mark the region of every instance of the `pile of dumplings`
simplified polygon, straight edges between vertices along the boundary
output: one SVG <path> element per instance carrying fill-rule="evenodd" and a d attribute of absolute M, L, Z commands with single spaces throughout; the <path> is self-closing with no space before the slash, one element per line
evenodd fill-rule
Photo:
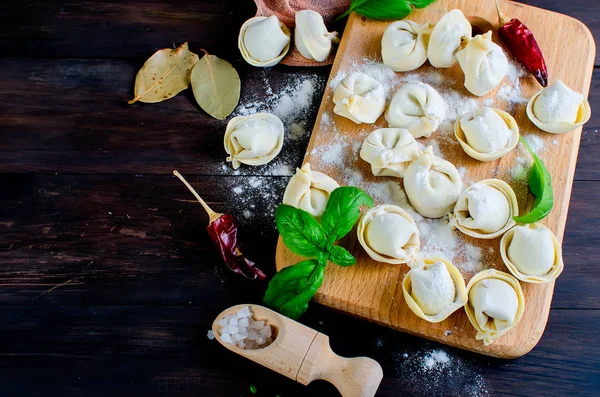
<path fill-rule="evenodd" d="M 373 175 L 402 178 L 408 200 L 417 213 L 426 218 L 448 217 L 452 227 L 470 237 L 481 239 L 500 239 L 501 257 L 510 273 L 491 269 L 479 272 L 467 283 L 455 265 L 443 258 L 419 257 L 420 235 L 416 222 L 407 211 L 398 206 L 386 204 L 374 207 L 363 215 L 357 226 L 357 240 L 373 260 L 391 264 L 406 264 L 410 267 L 401 284 L 406 303 L 416 316 L 433 323 L 441 322 L 462 307 L 476 330 L 476 339 L 488 345 L 515 327 L 525 311 L 525 298 L 519 281 L 529 283 L 547 283 L 556 279 L 563 270 L 562 250 L 556 236 L 543 224 L 517 224 L 513 219 L 520 214 L 514 190 L 504 181 L 497 179 L 482 180 L 464 189 L 459 172 L 453 164 L 435 155 L 430 145 L 420 151 L 416 139 L 430 137 L 445 119 L 447 110 L 443 98 L 432 86 L 419 82 L 409 82 L 401 86 L 388 101 L 382 83 L 366 73 L 352 72 L 340 81 L 333 94 L 334 112 L 358 124 L 373 124 L 383 115 L 389 127 L 376 129 L 365 138 L 360 151 L 360 158 L 370 164 Z M 492 41 L 492 31 L 472 37 L 471 26 L 460 10 L 451 10 L 436 25 L 403 20 L 391 23 L 382 36 L 383 63 L 399 73 L 416 69 L 428 61 L 436 68 L 448 68 L 458 64 L 465 75 L 464 86 L 474 95 L 483 96 L 495 89 L 507 74 L 508 60 L 501 47 Z M 493 161 L 507 154 L 517 146 L 520 136 L 519 128 L 514 118 L 505 111 L 491 107 L 481 107 L 458 118 L 454 125 L 454 135 L 466 154 L 479 161 Z M 557 80 L 553 85 L 535 95 L 527 107 L 528 115 L 536 125 L 545 131 L 556 133 L 570 131 L 589 119 L 589 106 L 582 96 Z M 311 170 L 307 162 L 292 178 L 284 193 L 284 203 L 307 211 L 318 219 L 322 214 L 330 194 L 338 186 L 337 182 L 325 174 Z"/>

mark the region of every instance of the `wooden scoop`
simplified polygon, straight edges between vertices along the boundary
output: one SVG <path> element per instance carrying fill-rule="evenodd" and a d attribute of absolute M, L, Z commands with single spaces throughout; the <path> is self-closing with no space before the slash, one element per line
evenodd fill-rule
<path fill-rule="evenodd" d="M 382 368 L 375 360 L 366 357 L 350 358 L 340 357 L 332 351 L 329 345 L 329 337 L 271 310 L 259 305 L 243 304 L 231 307 L 222 312 L 213 323 L 212 330 L 215 337 L 223 346 L 232 351 L 298 382 L 307 385 L 317 379 L 323 379 L 333 384 L 344 397 L 373 397 L 383 376 Z M 235 314 L 245 306 L 249 307 L 255 320 L 263 320 L 272 327 L 273 342 L 264 348 L 252 350 L 242 349 L 233 344 L 225 343 L 220 338 L 220 326 L 217 321 L 227 316 Z"/>

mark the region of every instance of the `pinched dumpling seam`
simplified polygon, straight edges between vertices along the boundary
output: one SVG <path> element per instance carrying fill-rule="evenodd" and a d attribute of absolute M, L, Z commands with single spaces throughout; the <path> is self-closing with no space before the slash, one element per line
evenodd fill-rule
<path fill-rule="evenodd" d="M 386 176 L 403 177 L 406 168 L 416 156 L 418 152 L 418 146 L 416 141 L 408 130 L 396 128 L 382 128 L 374 131 L 367 136 L 362 145 L 360 153 L 360 157 L 371 165 L 372 173 L 376 176 Z"/>
<path fill-rule="evenodd" d="M 411 270 L 405 276 L 402 283 L 403 294 L 407 304 L 413 313 L 419 317 L 431 323 L 437 323 L 442 321 L 449 317 L 454 312 L 462 307 L 466 304 L 468 299 L 464 279 L 459 270 L 450 262 L 445 259 L 434 257 L 414 261 L 410 264 Z M 412 294 L 412 282 L 411 275 L 415 267 L 425 267 L 439 262 L 443 263 L 446 267 L 454 283 L 455 291 L 455 298 L 452 303 L 434 315 L 427 315 L 415 300 Z"/>
<path fill-rule="evenodd" d="M 428 46 L 428 58 L 432 66 L 439 68 L 447 68 L 453 66 L 457 61 L 456 54 L 463 46 L 466 41 L 472 37 L 472 29 L 471 25 L 460 10 L 454 9 L 444 15 L 435 26 L 432 32 Z"/>
<path fill-rule="evenodd" d="M 276 16 L 273 15 L 269 17 L 255 17 L 248 20 L 242 25 L 238 38 L 238 47 L 243 57 L 249 64 L 259 67 L 269 67 L 278 64 L 289 51 L 291 40 L 291 32 L 283 23 L 278 20 Z M 260 41 L 255 45 L 264 52 L 268 49 L 264 46 L 268 43 L 277 47 L 273 47 L 277 53 L 271 59 L 261 60 L 254 58 L 252 52 L 248 47 L 246 41 L 246 35 L 249 28 L 255 24 L 264 23 L 272 24 L 276 20 L 279 27 L 279 31 L 275 31 L 267 32 L 267 26 L 264 31 L 260 31 L 261 34 L 270 36 L 267 42 L 264 37 L 258 37 L 253 41 Z M 283 47 L 280 51 L 278 47 Z"/>
<path fill-rule="evenodd" d="M 282 121 L 275 115 L 268 113 L 257 113 L 249 116 L 238 116 L 231 119 L 227 125 L 226 131 L 224 137 L 224 144 L 225 150 L 228 155 L 226 161 L 231 162 L 234 169 L 239 168 L 241 163 L 252 166 L 263 165 L 269 162 L 279 154 L 283 146 L 284 128 Z M 244 129 L 251 129 L 247 133 L 243 134 Z"/>
<path fill-rule="evenodd" d="M 306 163 L 299 169 L 297 169 L 296 173 L 290 180 L 285 190 L 283 198 L 283 204 L 289 205 L 303 210 L 308 212 L 314 217 L 318 218 L 322 216 L 325 210 L 326 205 L 330 195 L 339 185 L 335 180 L 323 173 L 311 170 L 310 163 Z"/>
<path fill-rule="evenodd" d="M 398 72 L 408 71 L 416 69 L 424 64 L 427 60 L 427 52 L 430 36 L 434 25 L 428 22 L 421 24 L 408 20 L 394 22 L 389 25 L 384 32 L 381 43 L 383 63 Z"/>
<path fill-rule="evenodd" d="M 508 253 L 508 249 L 513 240 L 516 229 L 515 227 L 506 233 L 502 238 L 500 244 L 500 252 L 504 263 L 508 269 L 515 277 L 524 282 L 537 284 L 550 282 L 554 280 L 562 273 L 564 266 L 562 255 L 562 248 L 554 233 L 550 232 L 552 240 L 552 244 L 554 251 L 554 261 L 548 272 L 545 274 L 540 276 L 523 274 L 509 258 Z M 519 225 L 517 227 L 547 228 L 543 225 L 536 223 L 535 224 Z"/>
<path fill-rule="evenodd" d="M 347 76 L 339 83 L 335 89 L 333 99 L 334 105 L 334 113 L 347 118 L 358 124 L 363 123 L 375 123 L 379 116 L 384 112 L 386 101 L 384 89 L 381 83 L 365 73 L 359 72 L 354 72 Z"/>
<path fill-rule="evenodd" d="M 488 179 L 477 182 L 463 191 L 458 199 L 453 212 L 450 218 L 450 224 L 462 232 L 472 237 L 483 239 L 493 239 L 502 235 L 515 225 L 514 217 L 519 215 L 517 199 L 513 189 L 504 181 L 497 179 Z M 469 191 L 479 184 L 485 184 L 499 191 L 506 199 L 508 203 L 509 211 L 507 220 L 503 227 L 493 232 L 487 233 L 479 229 L 474 229 L 467 227 L 463 224 L 465 219 L 470 218 L 469 209 L 469 203 L 466 197 Z"/>
<path fill-rule="evenodd" d="M 408 212 L 398 206 L 392 205 L 381 205 L 373 208 L 363 215 L 357 227 L 357 236 L 360 244 L 371 258 L 379 262 L 383 262 L 393 264 L 398 264 L 407 263 L 416 258 L 420 247 L 419 232 L 415 222 Z M 382 254 L 374 250 L 367 241 L 367 235 L 369 224 L 377 217 L 387 213 L 390 214 L 397 214 L 406 220 L 412 229 L 406 243 L 401 247 L 391 247 L 403 250 L 405 255 L 401 257 L 394 257 Z M 387 234 L 386 238 L 393 239 L 393 235 Z"/>
<path fill-rule="evenodd" d="M 470 297 L 470 291 L 477 283 L 486 279 L 497 279 L 506 282 L 515 291 L 517 298 L 517 310 L 514 318 L 511 324 L 507 327 L 500 329 L 496 329 L 493 321 L 488 321 L 485 327 L 480 327 L 475 315 L 475 311 L 473 307 L 473 301 L 469 299 L 464 307 L 469 320 L 477 331 L 476 340 L 482 340 L 486 347 L 495 341 L 494 340 L 505 334 L 515 327 L 522 318 L 525 308 L 525 298 L 521 287 L 517 279 L 510 274 L 493 269 L 489 269 L 480 272 L 473 276 L 467 285 L 467 297 Z"/>
<path fill-rule="evenodd" d="M 483 153 L 476 150 L 470 145 L 461 126 L 461 121 L 466 115 L 459 117 L 454 124 L 454 134 L 459 143 L 466 154 L 475 159 L 481 161 L 486 162 L 495 160 L 505 155 L 514 149 L 518 144 L 520 135 L 519 128 L 514 118 L 508 113 L 496 108 L 490 108 L 499 115 L 506 124 L 512 134 L 512 138 L 509 144 L 500 150 L 496 150 L 488 153 Z"/>
<path fill-rule="evenodd" d="M 389 127 L 406 128 L 415 138 L 424 137 L 429 137 L 439 126 L 446 119 L 446 106 L 444 101 L 440 95 L 434 88 L 427 84 L 420 82 L 410 82 L 399 88 L 392 98 L 385 114 L 385 118 L 388 122 Z"/>
<path fill-rule="evenodd" d="M 339 43 L 338 32 L 328 32 L 321 14 L 311 10 L 302 10 L 295 13 L 295 21 L 296 25 L 294 33 L 294 39 L 295 45 L 302 56 L 308 59 L 313 59 L 319 62 L 324 61 L 329 55 L 331 51 L 333 43 Z"/>

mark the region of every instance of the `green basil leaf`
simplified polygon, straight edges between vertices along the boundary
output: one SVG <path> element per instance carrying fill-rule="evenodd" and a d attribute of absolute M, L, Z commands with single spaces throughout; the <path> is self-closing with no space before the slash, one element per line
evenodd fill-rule
<path fill-rule="evenodd" d="M 409 0 L 409 1 L 415 8 L 420 9 L 424 8 L 436 1 L 434 0 Z"/>
<path fill-rule="evenodd" d="M 283 269 L 274 276 L 269 285 L 263 300 L 266 305 L 288 317 L 294 319 L 298 318 L 308 309 L 308 303 L 322 284 L 324 276 L 324 266 L 320 265 L 317 260 L 311 259 Z"/>
<path fill-rule="evenodd" d="M 370 208 L 374 205 L 371 197 L 363 191 L 355 187 L 346 186 L 335 189 L 330 196 L 324 213 L 321 220 L 321 224 L 329 242 L 333 242 L 342 238 L 350 231 L 361 216 L 360 209 L 361 206 L 366 206 Z"/>
<path fill-rule="evenodd" d="M 348 251 L 344 248 L 340 246 L 331 246 L 329 260 L 334 263 L 340 266 L 353 266 L 356 262 L 356 258 Z"/>
<path fill-rule="evenodd" d="M 325 239 L 325 235 L 321 226 L 308 212 L 295 208 L 291 206 L 282 204 L 277 209 L 275 215 L 276 224 L 285 244 L 292 252 L 305 257 L 315 257 L 319 252 L 324 251 Z"/>
<path fill-rule="evenodd" d="M 513 218 L 515 221 L 521 223 L 533 223 L 541 220 L 547 216 L 551 211 L 554 203 L 551 176 L 548 170 L 541 159 L 536 154 L 521 136 L 519 141 L 522 143 L 533 158 L 533 164 L 530 170 L 528 178 L 529 189 L 535 198 L 530 212 L 525 215 Z"/>
<path fill-rule="evenodd" d="M 361 15 L 372 19 L 381 20 L 397 20 L 402 19 L 409 15 L 412 10 L 411 1 L 407 0 L 352 0 L 349 9 L 343 14 L 339 16 L 336 20 L 342 19 L 348 15 L 353 11 Z M 416 0 L 414 1 L 420 5 L 427 0 Z"/>

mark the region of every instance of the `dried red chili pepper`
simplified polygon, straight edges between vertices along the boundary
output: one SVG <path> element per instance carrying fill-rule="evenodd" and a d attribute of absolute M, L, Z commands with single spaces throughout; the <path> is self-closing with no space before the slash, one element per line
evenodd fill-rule
<path fill-rule="evenodd" d="M 174 175 L 178 177 L 194 195 L 209 215 L 209 224 L 206 228 L 210 238 L 220 251 L 223 260 L 229 269 L 250 279 L 256 279 L 263 280 L 267 277 L 260 269 L 255 266 L 255 263 L 245 258 L 240 248 L 237 238 L 238 227 L 232 215 L 217 213 L 210 208 L 186 180 L 183 176 L 176 171 L 173 171 Z"/>
<path fill-rule="evenodd" d="M 502 39 L 507 45 L 513 54 L 529 71 L 544 88 L 548 83 L 548 74 L 547 69 L 542 52 L 532 32 L 522 22 L 515 18 L 509 20 L 501 11 L 498 0 L 496 0 L 496 5 L 499 21 L 499 34 Z"/>

